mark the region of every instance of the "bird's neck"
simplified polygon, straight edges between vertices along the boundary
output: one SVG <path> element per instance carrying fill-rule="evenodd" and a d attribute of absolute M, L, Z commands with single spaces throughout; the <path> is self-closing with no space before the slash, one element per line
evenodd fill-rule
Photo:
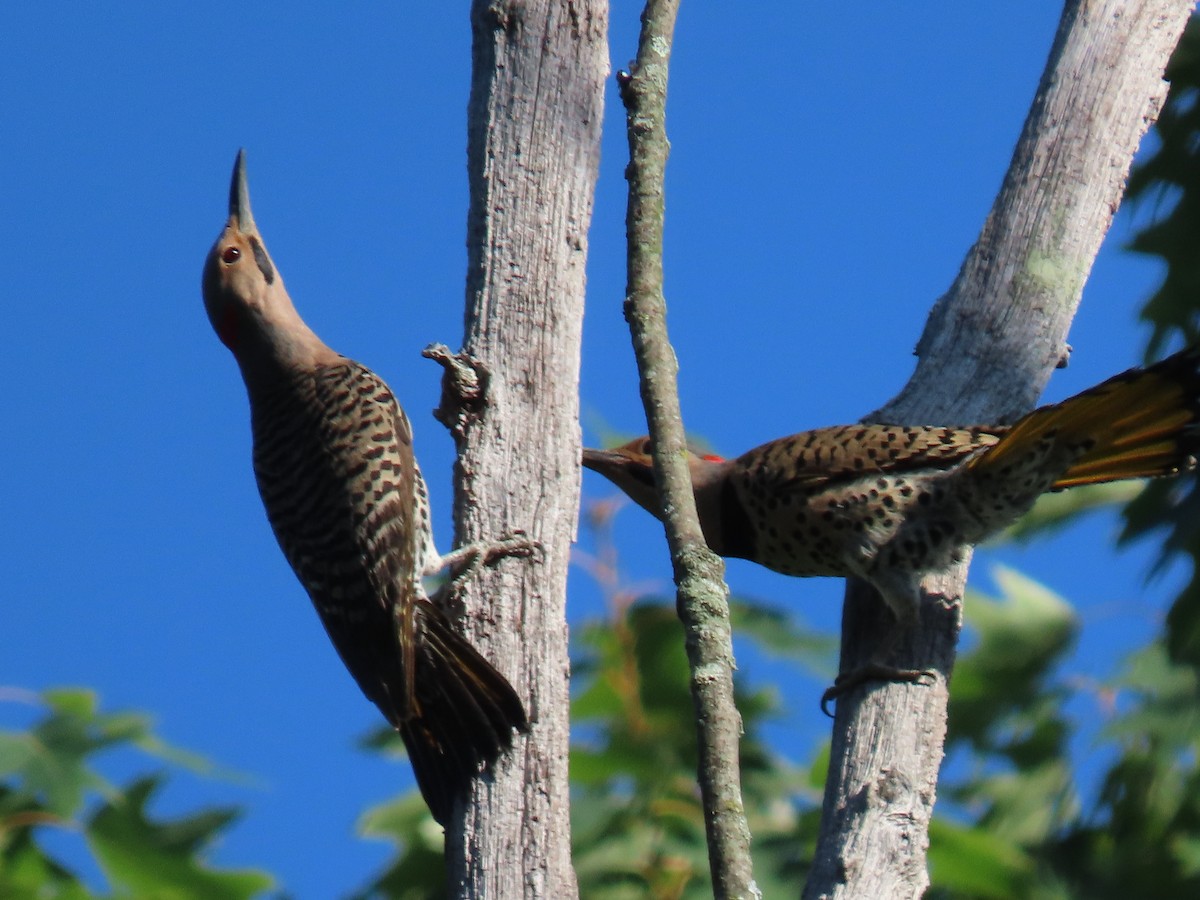
<path fill-rule="evenodd" d="M 288 297 L 281 293 L 268 304 L 249 311 L 249 321 L 241 323 L 231 347 L 249 391 L 253 394 L 260 388 L 268 388 L 291 379 L 296 373 L 311 371 L 320 365 L 340 360 L 341 356 L 326 345 L 301 318 Z"/>
<path fill-rule="evenodd" d="M 691 474 L 698 517 L 706 542 L 713 551 L 719 554 L 724 554 L 726 540 L 722 525 L 725 512 L 727 475 L 728 464 L 703 462 L 692 466 Z"/>

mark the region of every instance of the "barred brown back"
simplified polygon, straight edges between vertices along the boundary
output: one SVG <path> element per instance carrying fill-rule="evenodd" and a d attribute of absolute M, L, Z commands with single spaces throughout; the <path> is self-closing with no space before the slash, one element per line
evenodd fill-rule
<path fill-rule="evenodd" d="M 267 514 L 283 552 L 306 589 L 338 653 L 361 688 L 405 738 L 420 787 L 436 819 L 445 820 L 462 785 L 512 743 L 512 729 L 527 726 L 523 706 L 508 682 L 455 631 L 442 612 L 424 597 L 418 563 L 426 541 L 427 519 L 418 513 L 416 495 L 420 475 L 413 458 L 409 423 L 384 382 L 362 365 L 347 360 L 296 374 L 259 396 L 251 392 L 255 471 Z"/>
<path fill-rule="evenodd" d="M 401 655 L 409 648 L 398 645 L 393 610 L 410 610 L 413 604 L 413 458 L 408 423 L 385 384 L 363 366 L 348 361 L 295 374 L 264 397 L 251 396 L 255 475 L 266 510 L 280 547 L 310 596 L 338 652 L 366 695 L 395 723 L 409 717 L 411 698 L 397 691 L 405 684 Z"/>

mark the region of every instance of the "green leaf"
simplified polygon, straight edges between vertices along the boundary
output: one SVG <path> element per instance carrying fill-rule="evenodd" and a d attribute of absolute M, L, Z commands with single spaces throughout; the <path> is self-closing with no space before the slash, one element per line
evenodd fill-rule
<path fill-rule="evenodd" d="M 759 600 L 734 596 L 730 601 L 731 624 L 735 635 L 740 638 L 753 640 L 760 649 L 799 663 L 821 679 L 831 681 L 836 674 L 838 642 L 834 636 L 817 632 L 797 624 L 793 614 L 767 605 Z"/>
<path fill-rule="evenodd" d="M 0 897 L 91 897 L 74 873 L 43 851 L 36 841 L 37 829 L 54 826 L 79 830 L 119 895 L 153 898 L 247 898 L 270 887 L 273 881 L 261 872 L 214 872 L 199 859 L 200 850 L 233 820 L 233 811 L 212 809 L 168 822 L 154 823 L 145 816 L 145 806 L 162 776 L 134 781 L 126 793 L 110 784 L 96 767 L 96 755 L 114 748 L 135 748 L 158 757 L 187 762 L 197 769 L 212 771 L 213 767 L 200 757 L 173 749 L 152 733 L 148 716 L 130 712 L 102 713 L 94 691 L 76 688 L 56 688 L 41 695 L 47 713 L 26 732 L 0 732 L 0 834 Z M 98 795 L 104 802 L 81 824 L 76 820 L 86 804 L 94 804 Z"/>
<path fill-rule="evenodd" d="M 958 896 L 1003 899 L 1028 896 L 1035 869 L 1033 861 L 1021 847 L 1012 841 L 1003 839 L 993 832 L 952 823 L 939 818 L 930 823 L 929 863 L 932 886 Z"/>
<path fill-rule="evenodd" d="M 236 810 L 213 808 L 177 819 L 156 821 L 149 817 L 146 807 L 163 780 L 156 776 L 136 780 L 123 796 L 106 803 L 90 819 L 87 830 L 88 841 L 107 877 L 121 890 L 139 897 L 178 900 L 208 898 L 215 900 L 242 900 L 273 887 L 274 881 L 268 873 L 252 870 L 215 871 L 200 858 L 204 848 L 238 816 Z"/>
<path fill-rule="evenodd" d="M 75 875 L 57 863 L 37 845 L 31 828 L 13 829 L 4 823 L 0 823 L 2 851 L 0 855 L 0 896 L 12 900 L 89 900 L 95 895 L 82 884 Z"/>
<path fill-rule="evenodd" d="M 64 688 L 48 688 L 41 696 L 46 705 L 63 716 L 85 720 L 94 719 L 98 706 L 98 700 L 95 692 L 86 688 Z"/>
<path fill-rule="evenodd" d="M 367 900 L 371 898 L 394 898 L 398 900 L 434 900 L 445 896 L 445 883 L 443 854 L 444 832 L 432 817 L 419 793 L 411 791 L 398 798 L 370 808 L 359 821 L 358 829 L 365 837 L 384 840 L 394 844 L 396 852 L 388 866 L 367 884 L 351 895 L 351 900 Z"/>
<path fill-rule="evenodd" d="M 1052 534 L 1072 523 L 1082 514 L 1100 509 L 1121 506 L 1135 499 L 1144 489 L 1146 482 L 1135 480 L 1083 486 L 1060 492 L 1043 494 L 1034 505 L 1033 509 L 1012 526 L 988 541 L 989 545 L 1011 542 L 1025 544 Z"/>
<path fill-rule="evenodd" d="M 1200 876 L 1200 836 L 1185 836 L 1181 835 L 1174 838 L 1171 842 L 1170 849 L 1173 856 L 1178 860 L 1181 872 L 1185 877 L 1194 879 Z"/>
<path fill-rule="evenodd" d="M 1003 746 L 1008 753 L 1035 753 L 1031 764 L 1057 754 L 1064 735 L 1056 719 L 1046 716 L 1038 698 L 1054 699 L 1044 693 L 1052 669 L 1070 647 L 1079 626 L 1073 610 L 1061 597 L 1034 581 L 1010 569 L 998 566 L 992 574 L 1001 590 L 1003 599 L 994 599 L 973 590 L 966 592 L 965 618 L 978 638 L 976 648 L 958 659 L 952 679 L 948 744 L 968 739 L 991 751 Z"/>

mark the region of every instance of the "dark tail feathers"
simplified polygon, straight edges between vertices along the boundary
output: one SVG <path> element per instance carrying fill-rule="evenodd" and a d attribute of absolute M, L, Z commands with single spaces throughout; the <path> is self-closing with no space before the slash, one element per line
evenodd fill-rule
<path fill-rule="evenodd" d="M 455 802 L 473 778 L 512 745 L 514 730 L 525 732 L 530 727 L 522 702 L 509 682 L 456 631 L 443 613 L 431 604 L 418 604 L 418 614 L 414 688 L 416 708 L 406 721 L 394 723 L 406 745 L 419 788 L 435 819 L 444 825 L 452 813 Z"/>

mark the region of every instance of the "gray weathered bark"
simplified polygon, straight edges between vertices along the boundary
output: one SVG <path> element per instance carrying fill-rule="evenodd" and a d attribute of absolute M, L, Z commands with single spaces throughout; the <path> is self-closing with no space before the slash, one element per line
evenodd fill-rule
<path fill-rule="evenodd" d="M 544 549 L 530 561 L 510 561 L 485 572 L 464 597 L 470 635 L 525 697 L 533 728 L 495 768 L 494 777 L 479 779 L 464 820 L 447 829 L 447 866 L 451 897 L 568 898 L 578 895 L 571 862 L 568 783 L 569 671 L 565 606 L 568 559 L 577 519 L 580 463 L 578 384 L 587 240 L 598 168 L 604 85 L 608 73 L 606 0 L 475 0 L 472 5 L 473 74 L 468 113 L 468 166 L 469 182 L 467 306 L 463 357 L 480 377 L 479 396 L 453 378 L 447 378 L 441 413 L 458 441 L 455 517 L 458 542 L 464 543 L 519 528 L 541 542 Z"/>
<path fill-rule="evenodd" d="M 893 402 L 866 418 L 871 421 L 947 424 L 1009 421 L 1031 408 L 1066 351 L 1065 339 L 1092 262 L 1119 204 L 1129 167 L 1140 138 L 1159 111 L 1167 89 L 1161 75 L 1192 8 L 1192 0 L 1071 0 L 1066 5 L 1046 69 L 999 196 L 950 291 L 935 304 L 916 352 L 920 358 L 913 377 Z M 946 684 L 944 676 L 934 685 L 872 684 L 839 700 L 818 849 L 804 897 L 884 898 L 920 896 L 928 884 L 925 856 L 946 727 Z M 895 663 L 950 674 L 960 625 L 966 564 L 926 580 L 921 626 L 897 646 Z M 859 584 L 849 588 L 843 618 L 842 669 L 864 663 L 892 624 L 877 598 Z"/>

